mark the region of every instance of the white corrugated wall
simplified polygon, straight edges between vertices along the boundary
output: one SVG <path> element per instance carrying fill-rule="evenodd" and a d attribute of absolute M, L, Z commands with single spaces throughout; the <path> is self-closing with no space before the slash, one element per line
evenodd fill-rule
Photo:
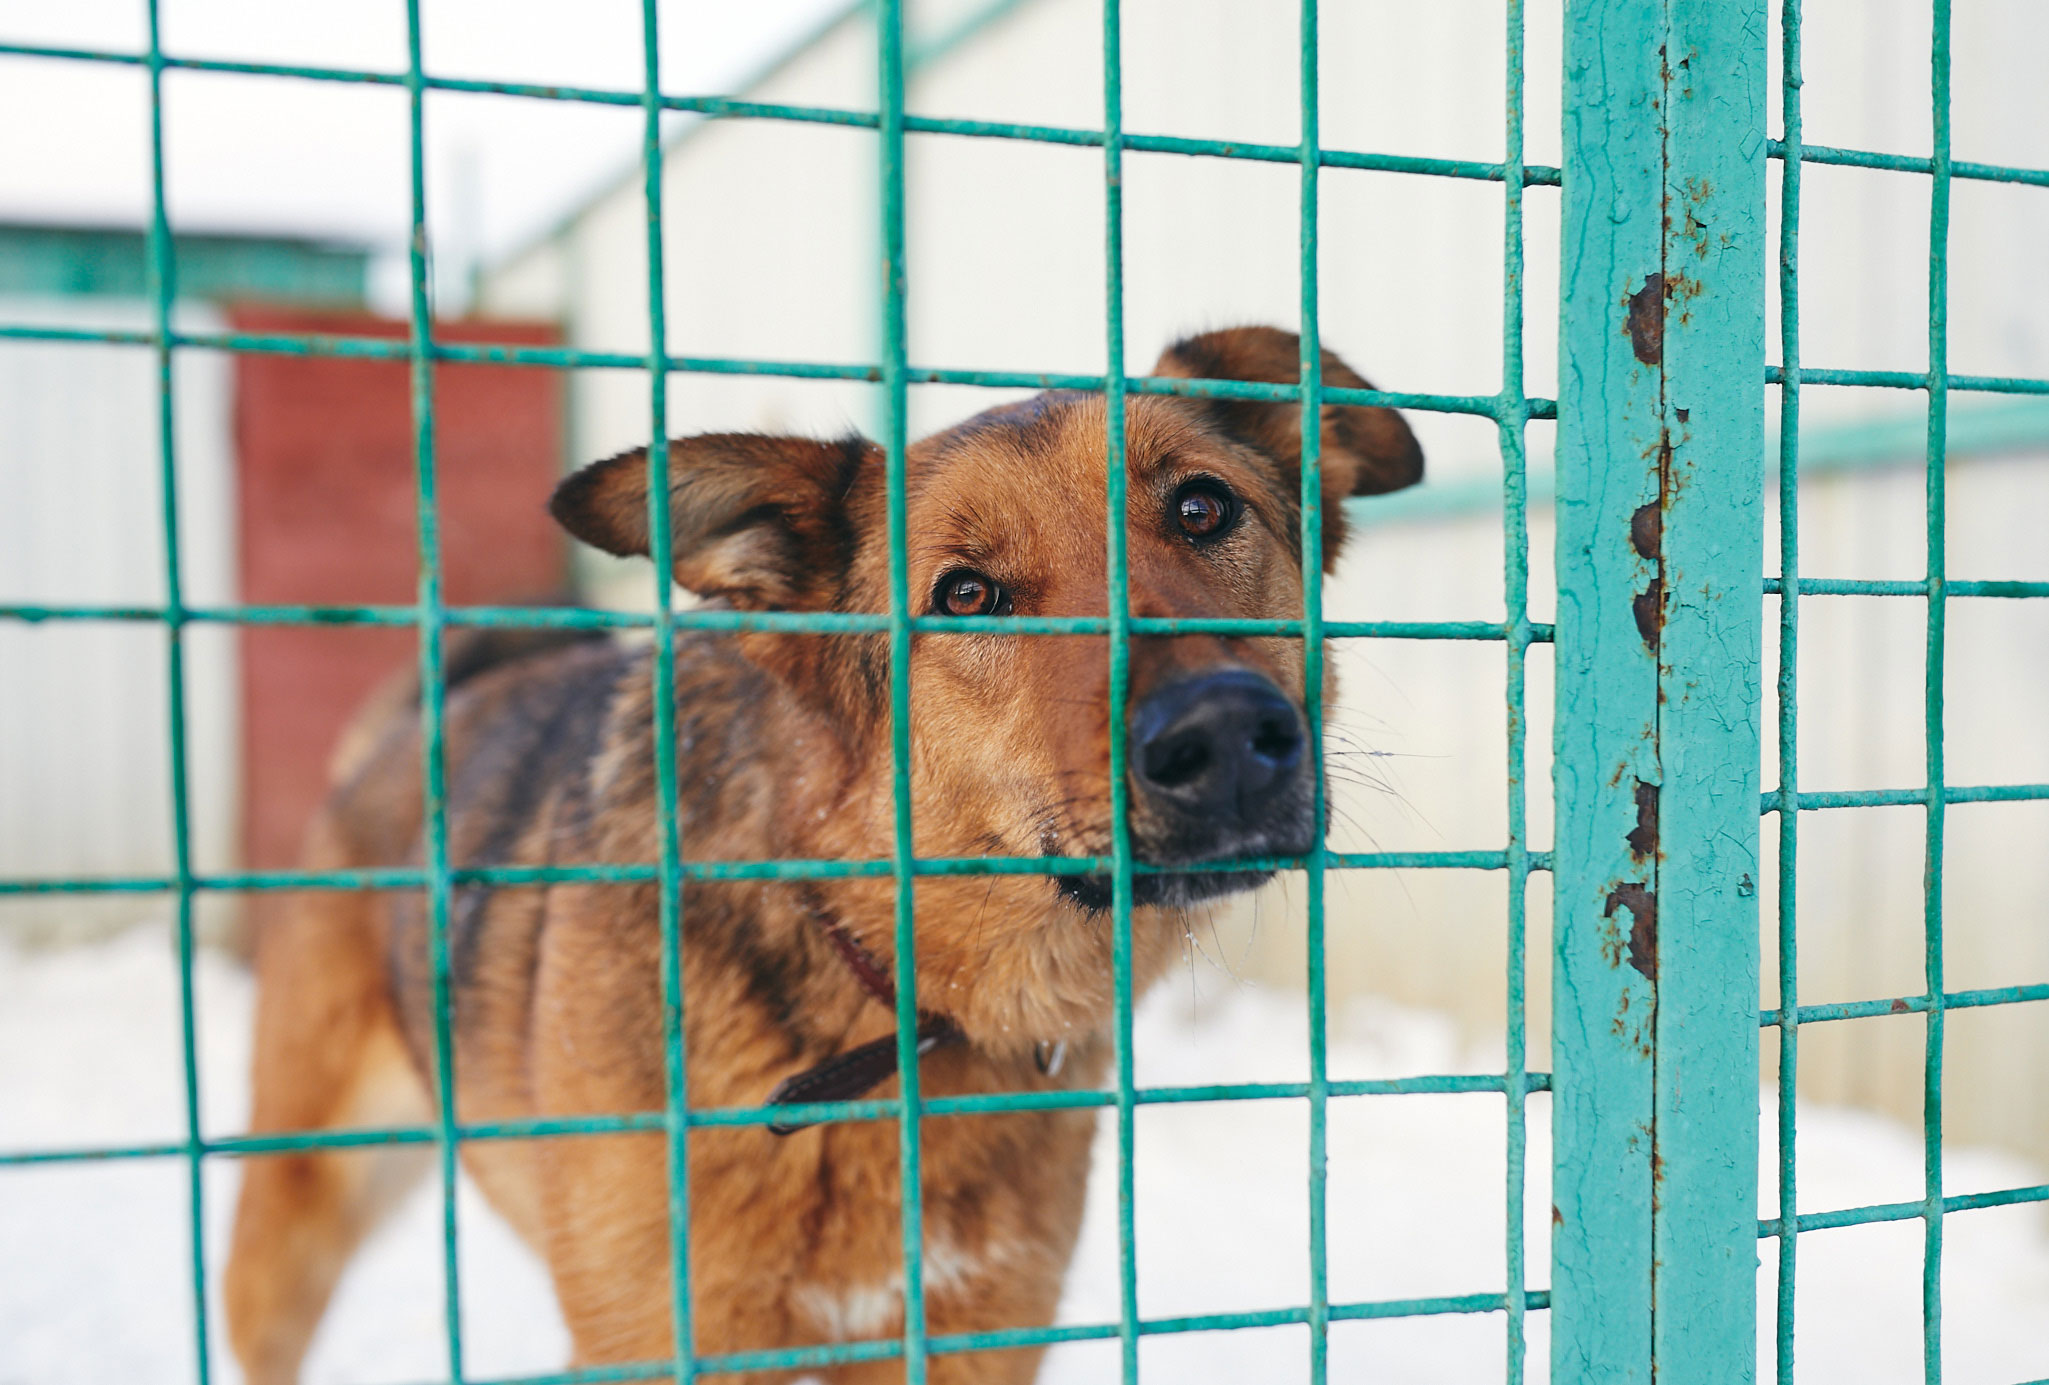
<path fill-rule="evenodd" d="M 155 623 L 0 622 L 0 877 L 164 875 L 173 869 L 166 632 Z M 0 602 L 10 604 L 161 606 L 165 598 L 155 356 L 147 347 L 6 342 L 0 348 Z M 234 569 L 229 361 L 216 353 L 182 352 L 177 359 L 174 390 L 184 599 L 194 605 L 232 602 Z M 220 870 L 232 863 L 237 780 L 233 638 L 225 627 L 191 627 L 186 638 L 186 713 L 193 861 L 200 870 Z M 161 896 L 46 896 L 2 900 L 12 938 L 75 936 L 165 912 Z M 147 305 L 100 299 L 11 299 L 0 304 L 6 322 L 135 329 L 149 326 Z M 189 330 L 219 328 L 213 313 L 180 308 L 178 322 Z"/>

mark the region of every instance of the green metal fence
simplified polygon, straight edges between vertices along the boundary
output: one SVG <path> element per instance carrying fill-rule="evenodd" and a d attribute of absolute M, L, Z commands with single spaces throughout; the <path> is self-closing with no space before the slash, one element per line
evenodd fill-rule
<path fill-rule="evenodd" d="M 1807 149 L 1801 135 L 1801 0 L 1785 0 L 1782 43 L 1783 137 L 1775 149 L 1782 167 L 1780 367 L 1771 375 L 1781 392 L 1779 529 L 1782 575 L 1765 585 L 1780 598 L 1779 785 L 1764 803 L 1778 817 L 1779 918 L 1779 1005 L 1762 1019 L 1779 1030 L 1780 1094 L 1778 1107 L 1779 1209 L 1759 1230 L 1778 1241 L 1775 1365 L 1781 1381 L 1794 1378 L 1798 1234 L 1802 1231 L 1916 1217 L 1923 1221 L 1923 1360 L 1926 1381 L 1942 1380 L 1942 1269 L 1944 1216 L 1951 1212 L 2049 1199 L 2049 1184 L 1962 1196 L 1945 1195 L 1943 1172 L 1943 1036 L 1947 1010 L 2049 999 L 2049 984 L 1948 993 L 1943 970 L 1944 817 L 1949 803 L 2049 798 L 2049 786 L 1960 787 L 1946 783 L 1943 760 L 1946 602 L 1950 596 L 2049 597 L 2049 583 L 1954 582 L 1947 579 L 1945 491 L 1949 393 L 1959 389 L 2041 394 L 2049 384 L 2040 380 L 1972 380 L 1948 371 L 1948 265 L 1952 182 L 1957 177 L 2049 185 L 2049 170 L 1996 168 L 1951 159 L 1951 0 L 1931 0 L 1931 158 L 1924 160 Z M 1924 376 L 1803 368 L 1799 344 L 1799 228 L 1802 163 L 1823 161 L 1930 175 L 1927 371 Z M 1926 391 L 1926 576 L 1922 582 L 1804 581 L 1799 573 L 1798 444 L 1800 392 L 1803 384 L 1871 383 Z M 1926 604 L 1924 707 L 1926 782 L 1920 791 L 1810 794 L 1798 790 L 1798 640 L 1800 599 L 1804 595 L 1860 594 L 1922 598 Z M 1924 893 L 1925 989 L 1922 994 L 1851 1004 L 1802 1007 L 1798 1002 L 1797 866 L 1799 814 L 1806 809 L 1919 803 L 1925 810 Z M 1924 1014 L 1924 1196 L 1913 1202 L 1807 1214 L 1798 1208 L 1796 1094 L 1801 1024 L 1902 1012 Z"/>
<path fill-rule="evenodd" d="M 2049 785 L 1950 786 L 1942 766 L 1943 615 L 1950 597 L 2049 597 L 2049 582 L 1949 582 L 1943 573 L 1943 444 L 1950 391 L 2049 395 L 2049 380 L 1954 375 L 1947 370 L 1945 269 L 1950 185 L 1957 177 L 2049 186 L 2049 170 L 1962 163 L 1949 157 L 1948 0 L 1933 0 L 1933 158 L 1804 145 L 1800 128 L 1800 0 L 1782 0 L 1784 137 L 1765 133 L 1770 26 L 1764 0 L 1569 0 L 1563 169 L 1524 162 L 1523 0 L 1504 0 L 1506 144 L 1498 164 L 1323 149 L 1318 138 L 1317 5 L 1301 6 L 1300 143 L 1278 147 L 1138 134 L 1122 129 L 1119 0 L 1103 0 L 1103 128 L 1027 126 L 907 115 L 902 0 L 875 0 L 880 101 L 874 112 L 671 95 L 660 89 L 655 0 L 643 0 L 644 86 L 631 92 L 433 78 L 421 68 L 419 0 L 409 0 L 407 69 L 381 72 L 191 60 L 164 54 L 153 0 L 144 53 L 0 45 L 0 57 L 140 66 L 151 83 L 150 330 L 133 333 L 0 324 L 0 339 L 148 346 L 157 362 L 166 599 L 160 607 L 0 606 L 8 621 L 158 621 L 168 632 L 175 871 L 166 877 L 0 880 L 0 895 L 125 891 L 174 895 L 182 999 L 186 1138 L 161 1145 L 0 1152 L 0 1165 L 143 1158 L 182 1159 L 189 1175 L 194 1368 L 212 1378 L 201 1163 L 309 1147 L 433 1144 L 441 1173 L 448 1380 L 464 1382 L 454 1191 L 460 1142 L 648 1130 L 668 1135 L 676 1356 L 528 1381 L 672 1378 L 894 1358 L 919 1382 L 936 1354 L 1114 1338 L 1130 1381 L 1144 1336 L 1298 1324 L 1309 1334 L 1311 1379 L 1325 1380 L 1333 1322 L 1447 1314 L 1502 1314 L 1506 1381 L 1526 1376 L 1525 1315 L 1549 1310 L 1555 1380 L 1751 1379 L 1759 1240 L 1777 1242 L 1777 1378 L 1792 1381 L 1798 1233 L 1915 1217 L 1926 1223 L 1926 1379 L 1940 1380 L 1942 1218 L 1958 1210 L 2049 1200 L 2049 1184 L 1956 1198 L 1942 1192 L 1942 1034 L 1949 1009 L 2049 1000 L 2049 984 L 1949 994 L 1942 985 L 1941 860 L 1947 804 L 2049 798 Z M 1506 615 L 1498 621 L 1333 622 L 1323 614 L 1316 426 L 1303 428 L 1304 609 L 1299 620 L 1169 621 L 1129 613 L 1123 527 L 1109 527 L 1107 618 L 946 617 L 946 631 L 1106 635 L 1111 651 L 1113 846 L 1108 857 L 928 859 L 913 855 L 909 813 L 909 670 L 913 635 L 938 624 L 910 614 L 903 547 L 907 388 L 921 382 L 1098 390 L 1108 397 L 1109 514 L 1124 510 L 1123 400 L 1143 393 L 1345 404 L 1374 404 L 1492 418 L 1499 432 Z M 1483 640 L 1505 644 L 1507 840 L 1494 850 L 1310 855 L 1251 864 L 1303 872 L 1308 884 L 1308 1081 L 1139 1089 L 1133 1077 L 1130 914 L 1135 862 L 1124 822 L 1124 702 L 1130 636 L 1200 631 L 1303 639 L 1311 727 L 1321 735 L 1320 676 L 1329 639 Z M 210 1138 L 201 1131 L 193 1017 L 193 897 L 203 890 L 414 889 L 429 898 L 437 1073 L 450 1070 L 448 906 L 455 885 L 658 881 L 668 1102 L 659 1113 L 460 1123 L 445 1079 L 432 1126 Z M 438 557 L 432 366 L 467 361 L 648 372 L 651 439 L 667 439 L 666 377 L 691 371 L 867 381 L 883 386 L 892 562 L 886 614 L 777 614 L 672 610 L 667 509 L 652 507 L 653 614 L 447 606 Z M 935 1336 L 926 1331 L 919 1197 L 904 1198 L 905 1326 L 900 1338 L 711 1356 L 692 1350 L 685 1130 L 792 1119 L 898 1121 L 904 1188 L 918 1188 L 923 1118 L 1066 1106 L 1115 1112 L 1120 1305 L 1118 1321 Z M 405 341 L 174 331 L 161 89 L 170 69 L 399 86 L 410 97 L 411 333 Z M 181 349 L 405 359 L 411 366 L 420 566 L 413 606 L 190 607 L 181 596 L 171 370 Z M 419 632 L 426 823 L 423 867 L 337 872 L 195 872 L 187 822 L 182 637 L 193 624 L 411 625 Z M 478 92 L 639 108 L 649 257 L 647 355 L 437 342 L 432 331 L 422 129 L 427 91 Z M 880 140 L 883 343 L 874 365 L 680 357 L 666 352 L 660 119 L 673 112 L 874 128 Z M 443 786 L 443 631 L 452 626 L 648 627 L 654 636 L 660 859 L 638 864 L 456 869 L 449 864 Z M 886 633 L 889 643 L 896 836 L 885 860 L 691 862 L 676 827 L 672 657 L 677 629 Z M 687 1098 L 677 960 L 690 880 L 856 877 L 894 880 L 900 1097 L 767 1110 L 693 1108 Z M 905 355 L 904 167 L 911 134 L 1093 146 L 1103 151 L 1108 376 L 913 367 Z M 1111 874 L 1117 982 L 1115 1090 L 925 1098 L 919 1093 L 911 899 L 920 874 Z M 1327 167 L 1499 182 L 1504 198 L 1502 387 L 1477 397 L 1326 388 L 1321 378 L 1317 278 L 1318 179 Z M 1125 150 L 1296 164 L 1300 171 L 1301 379 L 1291 386 L 1125 374 L 1121 176 Z M 1339 1082 L 1327 1074 L 1323 886 L 1330 870 L 1501 870 L 1508 878 L 1506 1065 L 1492 1074 Z M 1138 1315 L 1132 1138 L 1140 1104 L 1301 1100 L 1309 1108 L 1309 1302 L 1292 1308 L 1154 1320 Z M 1328 1295 L 1325 1117 L 1329 1101 L 1419 1093 L 1499 1093 L 1506 1107 L 1504 1281 L 1459 1296 L 1333 1303 Z M 1805 368 L 1798 356 L 1798 191 L 1807 162 L 1926 174 L 1932 179 L 1927 372 Z M 1920 598 L 1927 603 L 1927 785 L 1899 790 L 1801 793 L 1796 774 L 1798 602 L 1836 593 Z M 1927 809 L 1927 987 L 1922 994 L 1803 1008 L 1797 1001 L 1796 846 L 1801 811 L 1911 804 Z M 1801 579 L 1797 544 L 1800 389 L 1836 384 L 1927 392 L 1928 577 L 1918 582 Z M 1796 1205 L 1794 1092 L 1801 1025 L 1885 1013 L 1927 1017 L 1926 1196 L 1914 1202 L 1802 1213 Z M 1561 400 L 1525 396 L 1522 285 L 1525 188 L 1563 185 Z M 1529 620 L 1527 423 L 1558 419 L 1559 617 L 1555 628 Z M 1525 773 L 1527 651 L 1556 641 L 1556 857 L 1529 844 Z M 1555 870 L 1553 1076 L 1527 1068 L 1525 901 L 1531 876 Z M 1523 1238 L 1527 1097 L 1556 1094 L 1551 1290 L 1531 1290 Z M 1757 1220 L 1759 1024 L 1780 1037 L 1779 1213 Z M 1759 807 L 1779 829 L 1779 1004 L 1759 1012 Z M 1781 366 L 1767 368 L 1765 176 L 1768 158 L 1782 161 Z M 1779 600 L 1778 785 L 1760 790 L 1763 633 L 1769 597 Z M 1763 575 L 1765 391 L 1780 387 L 1780 577 Z M 666 448 L 649 449 L 652 486 L 666 492 Z"/>

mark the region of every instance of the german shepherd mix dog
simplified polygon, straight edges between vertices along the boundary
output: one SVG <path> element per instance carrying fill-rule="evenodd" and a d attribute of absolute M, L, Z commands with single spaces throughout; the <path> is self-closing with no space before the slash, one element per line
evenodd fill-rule
<path fill-rule="evenodd" d="M 647 883 L 458 888 L 449 915 L 457 1112 L 465 1123 L 661 1110 L 666 1104 L 657 888 Z M 700 633 L 677 638 L 675 716 L 681 838 L 689 859 L 887 858 L 893 851 L 888 660 L 884 636 Z M 457 866 L 652 861 L 659 858 L 649 650 L 581 634 L 528 634 L 452 643 L 445 734 L 449 859 Z M 860 1120 L 801 1129 L 699 1128 L 689 1135 L 690 1280 L 697 1351 L 712 1353 L 889 1337 L 903 1325 L 897 1123 Z M 691 1106 L 747 1106 L 894 1091 L 893 882 L 861 879 L 692 883 L 680 948 Z M 1107 854 L 1110 848 L 1106 639 L 921 632 L 912 647 L 912 818 L 920 856 Z M 917 880 L 915 957 L 925 1092 L 935 1095 L 1093 1087 L 1105 1074 L 1113 1000 L 1108 880 L 1011 874 Z M 1050 393 L 986 412 L 911 447 L 907 461 L 909 587 L 918 614 L 1100 616 L 1106 612 L 1106 403 L 1096 394 Z M 260 931 L 253 1130 L 265 1132 L 426 1122 L 435 1108 L 427 911 L 416 893 L 306 892 Z M 1304 853 L 1312 845 L 1315 747 L 1305 745 L 1301 641 L 1180 635 L 1132 641 L 1128 692 L 1130 836 L 1138 860 L 1166 866 Z M 1137 617 L 1288 618 L 1302 609 L 1299 405 L 1135 395 L 1127 401 L 1129 604 Z M 723 434 L 670 444 L 674 580 L 710 600 L 743 610 L 879 612 L 889 605 L 883 453 L 873 443 Z M 929 1118 L 923 1127 L 924 1287 L 935 1334 L 1048 1323 L 1054 1314 L 1083 1206 L 1094 1113 L 1064 1110 Z M 550 1270 L 580 1366 L 673 1354 L 666 1137 L 635 1133 L 463 1144 L 464 1166 Z M 246 1160 L 225 1288 L 232 1342 L 251 1382 L 291 1381 L 346 1259 L 429 1161 L 420 1146 L 295 1152 Z M 337 750 L 332 795 L 310 829 L 305 866 L 328 871 L 421 859 L 418 696 L 407 686 L 378 697 Z M 1380 407 L 1325 407 L 1322 426 L 1323 552 L 1334 561 L 1343 536 L 1342 498 L 1416 483 L 1423 458 L 1404 420 Z M 646 457 L 637 451 L 587 467 L 561 483 L 551 508 L 571 534 L 615 555 L 649 551 Z M 1131 926 L 1134 985 L 1156 979 L 1185 941 L 1190 906 L 1259 883 L 1249 871 L 1141 874 Z M 1250 327 L 1182 340 L 1154 368 L 1162 376 L 1294 382 L 1296 336 Z M 935 1357 L 938 1382 L 1027 1382 L 1037 1351 Z M 822 1371 L 833 1383 L 898 1380 L 902 1364 L 884 1359 Z M 1361 376 L 1325 352 L 1327 383 L 1364 389 Z"/>

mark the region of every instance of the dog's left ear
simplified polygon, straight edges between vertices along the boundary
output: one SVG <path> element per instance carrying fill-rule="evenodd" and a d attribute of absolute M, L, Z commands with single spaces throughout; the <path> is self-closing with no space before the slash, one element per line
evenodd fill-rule
<path fill-rule="evenodd" d="M 671 441 L 668 468 L 671 551 L 674 578 L 684 588 L 747 610 L 816 610 L 830 605 L 851 558 L 852 531 L 846 516 L 847 498 L 864 464 L 881 456 L 873 444 L 857 436 L 834 442 L 751 434 L 713 434 Z M 572 535 L 606 552 L 622 556 L 650 554 L 647 450 L 637 449 L 585 467 L 560 482 L 550 502 L 551 513 Z"/>
<path fill-rule="evenodd" d="M 1327 507 L 1348 495 L 1380 494 L 1416 484 L 1423 474 L 1423 455 L 1404 418 L 1392 408 L 1324 405 L 1319 464 Z M 1300 379 L 1300 343 L 1297 334 L 1269 327 L 1243 327 L 1196 335 L 1171 345 L 1153 368 L 1155 375 L 1293 384 Z M 1188 401 L 1202 408 L 1212 425 L 1230 438 L 1274 458 L 1291 475 L 1299 470 L 1302 449 L 1300 404 L 1205 398 Z M 1367 390 L 1373 386 L 1327 348 L 1321 353 L 1324 385 Z"/>

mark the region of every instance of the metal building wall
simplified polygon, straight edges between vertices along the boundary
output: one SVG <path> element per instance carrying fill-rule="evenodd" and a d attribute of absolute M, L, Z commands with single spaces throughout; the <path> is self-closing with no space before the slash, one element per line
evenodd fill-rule
<path fill-rule="evenodd" d="M 667 173 L 671 349 L 680 353 L 841 361 L 874 359 L 869 132 L 740 120 L 702 127 L 674 148 Z M 909 345 L 912 364 L 1032 370 L 1102 369 L 1099 152 L 927 137 L 911 148 Z M 1334 170 L 1322 180 L 1324 341 L 1388 388 L 1487 394 L 1499 386 L 1498 188 Z M 1341 648 L 1339 844 L 1347 849 L 1484 848 L 1505 831 L 1500 649 L 1396 642 Z M 1295 320 L 1294 169 L 1131 152 L 1126 157 L 1127 332 L 1135 373 L 1176 333 L 1232 322 Z M 1501 132 L 1500 36 L 1453 4 L 1325 7 L 1323 147 L 1496 159 Z M 1814 166 L 1806 172 L 1802 280 L 1806 364 L 1919 370 L 1925 362 L 1926 178 Z M 1329 895 L 1332 996 L 1378 995 L 1451 1011 L 1479 1038 L 1501 1012 L 1502 880 L 1486 872 L 1340 875 Z M 1296 53 L 1293 9 L 1205 0 L 1126 0 L 1124 127 L 1133 132 L 1292 142 Z M 1439 505 L 1390 504 L 1388 522 L 1363 524 L 1327 598 L 1332 619 L 1498 617 L 1502 599 L 1498 510 L 1457 504 L 1457 486 L 1496 474 L 1491 422 L 1418 416 Z M 1919 613 L 1860 598 L 1811 598 L 1803 619 L 1803 788 L 1913 787 L 1921 774 Z M 1919 817 L 1902 809 L 1818 817 L 1802 829 L 1803 1003 L 1913 991 L 1920 961 Z M 1917 394 L 1809 388 L 1802 398 L 1817 446 L 1873 463 L 1806 482 L 1803 569 L 1811 577 L 1916 577 L 1922 569 Z M 1952 228 L 1951 369 L 2049 376 L 2049 201 L 2038 189 L 1958 184 Z M 1087 127 L 1100 124 L 1099 9 L 1087 0 L 1029 0 L 913 77 L 916 113 Z M 1807 0 L 1805 122 L 1809 143 L 1927 153 L 1927 12 L 1916 0 Z M 2049 805 L 1966 805 L 1950 813 L 1951 984 L 1997 985 L 2049 975 Z M 2027 603 L 1970 602 L 1952 607 L 1949 756 L 1958 783 L 2049 780 L 2049 629 Z M 485 279 L 485 303 L 496 311 L 563 314 L 574 346 L 645 350 L 641 193 L 633 180 Z M 1955 577 L 2049 577 L 2049 412 L 2015 418 L 1999 446 L 1952 445 L 1949 553 Z M 2028 0 L 1984 0 L 1957 11 L 1956 157 L 2038 165 L 2049 160 L 2049 89 L 2028 68 L 2049 41 L 2049 9 Z M 2049 1026 L 2043 1006 L 1954 1020 L 1947 1108 L 1953 1134 L 2048 1155 Z M 678 432 L 738 427 L 831 433 L 870 422 L 868 386 L 686 375 L 674 382 L 669 416 Z M 1822 1027 L 1803 1048 L 1802 1089 L 1920 1119 L 1920 1029 L 1862 1021 Z M 1285 884 L 1220 917 L 1204 959 L 1262 983 L 1300 984 L 1302 935 Z M 871 35 L 852 21 L 782 67 L 754 93 L 764 99 L 872 109 Z M 1557 191 L 1528 194 L 1528 389 L 1556 395 Z M 587 371 L 572 387 L 572 453 L 584 460 L 639 441 L 647 404 L 638 376 Z M 1559 4 L 1529 4 L 1529 160 L 1558 162 Z M 935 427 L 1004 397 L 988 391 L 921 386 L 912 392 L 913 423 Z M 1532 618 L 1552 619 L 1550 518 L 1533 511 Z M 1532 655 L 1531 725 L 1549 724 L 1551 668 L 1548 648 Z M 957 0 L 912 9 L 923 29 L 937 32 L 978 6 Z M 1904 446 L 1858 444 L 1859 423 L 1910 422 Z M 1548 1029 L 1546 975 L 1531 975 L 1532 1038 Z M 1544 957 L 1548 893 L 1532 895 L 1532 956 Z M 1532 784 L 1548 783 L 1548 736 L 1531 737 Z M 1549 845 L 1549 795 L 1531 800 L 1534 843 Z M 1549 456 L 1552 429 L 1531 427 L 1533 460 Z M 1966 399 L 1953 404 L 1953 435 L 1969 433 Z"/>
<path fill-rule="evenodd" d="M 165 636 L 158 624 L 55 623 L 39 625 L 0 624 L 0 875 L 51 876 L 162 874 L 172 870 Z M 155 359 L 148 348 L 0 342 L 0 601 L 158 605 L 163 601 Z M 224 357 L 188 352 L 178 356 L 175 385 L 185 597 L 192 605 L 231 602 L 234 566 L 229 364 Z M 194 865 L 203 872 L 232 866 L 238 776 L 233 633 L 225 627 L 197 627 L 188 633 L 187 700 Z M 163 901 L 143 895 L 9 898 L 11 936 L 72 938 L 162 914 Z M 7 322 L 147 329 L 150 313 L 139 300 L 14 298 L 3 304 Z M 218 316 L 203 307 L 182 307 L 179 330 L 218 330 Z"/>

